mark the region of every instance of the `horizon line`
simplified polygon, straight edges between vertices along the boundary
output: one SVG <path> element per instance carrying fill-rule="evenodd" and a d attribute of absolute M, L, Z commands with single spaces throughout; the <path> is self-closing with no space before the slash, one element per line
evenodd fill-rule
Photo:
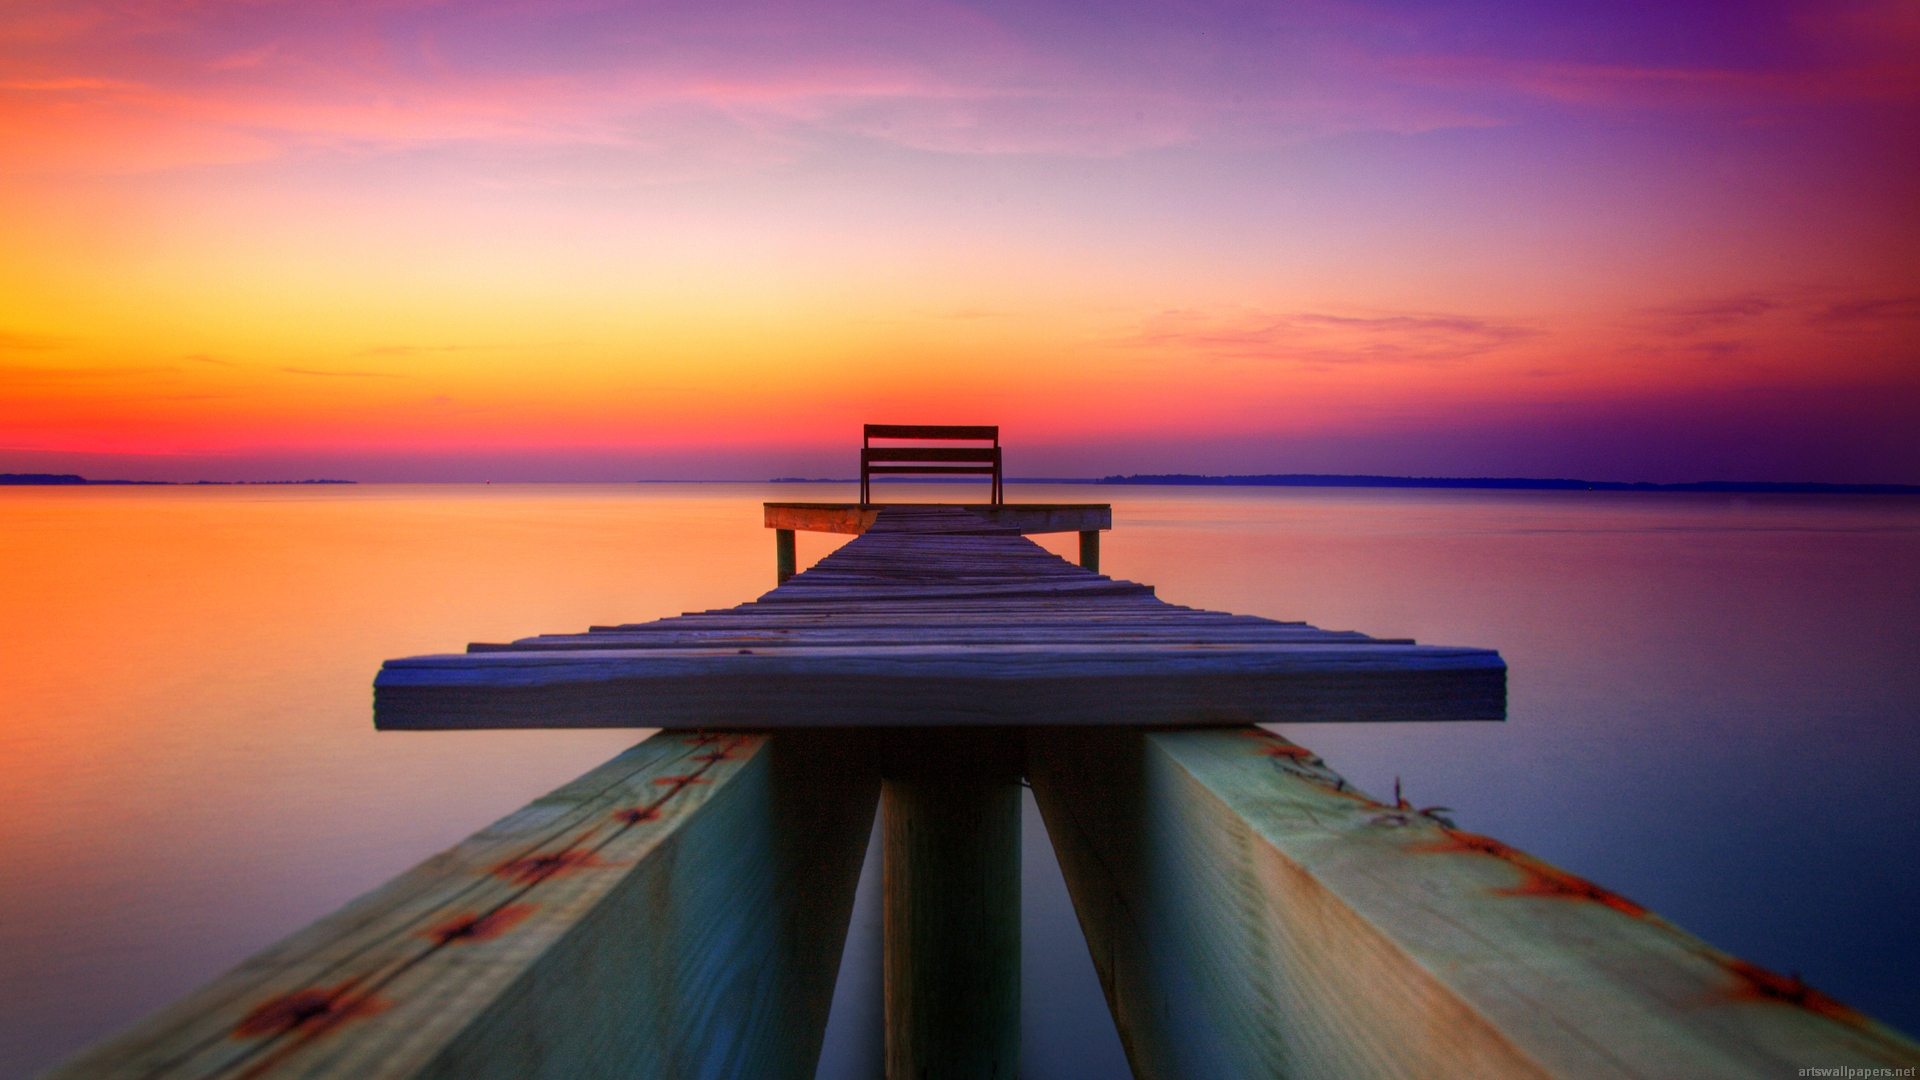
<path fill-rule="evenodd" d="M 1702 481 L 1674 483 L 1639 481 L 1594 481 L 1566 478 L 1393 476 L 1369 474 L 1164 474 L 1114 474 L 1102 477 L 1006 477 L 1003 483 L 1129 486 L 1334 487 L 1434 489 L 1653 492 L 1747 494 L 1875 494 L 1920 495 L 1920 484 L 1768 481 Z M 96 486 L 359 485 L 362 481 L 337 479 L 191 481 L 92 479 L 69 473 L 0 473 L 0 486 L 64 487 Z M 616 484 L 639 483 L 680 484 L 858 484 L 855 478 L 776 477 L 768 479 L 641 478 L 632 480 L 513 480 L 500 483 L 539 484 Z M 371 483 L 493 485 L 493 480 L 390 480 Z M 979 481 L 951 479 L 900 480 L 875 478 L 874 483 L 967 484 Z"/>

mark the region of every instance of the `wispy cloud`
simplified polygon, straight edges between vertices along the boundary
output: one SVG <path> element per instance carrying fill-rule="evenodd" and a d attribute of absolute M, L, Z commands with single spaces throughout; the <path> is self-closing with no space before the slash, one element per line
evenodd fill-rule
<path fill-rule="evenodd" d="M 209 70 L 220 71 L 232 71 L 257 68 L 274 59 L 279 53 L 278 43 L 260 47 L 242 50 L 222 57 L 208 64 Z"/>
<path fill-rule="evenodd" d="M 1741 294 L 1649 308 L 1642 313 L 1645 324 L 1664 333 L 1677 336 L 1692 336 L 1703 332 L 1747 325 L 1770 314 L 1788 308 L 1790 301 L 1787 297 L 1750 292 Z"/>
<path fill-rule="evenodd" d="M 1460 55 L 1394 59 L 1388 69 L 1416 84 L 1479 92 L 1502 91 L 1582 107 L 1616 109 L 1759 108 L 1791 102 L 1920 101 L 1920 72 L 1907 64 L 1750 70 L 1708 67 L 1665 67 Z"/>
<path fill-rule="evenodd" d="M 1920 321 L 1920 294 L 1855 300 L 1830 304 L 1816 313 L 1815 320 L 1829 324 L 1896 323 Z"/>
<path fill-rule="evenodd" d="M 1188 309 L 1163 312 L 1148 319 L 1133 340 L 1141 346 L 1227 358 L 1289 362 L 1312 366 L 1453 364 L 1478 357 L 1539 334 L 1540 330 L 1523 324 L 1455 314 L 1391 313 L 1351 315 L 1314 312 L 1272 313 L 1241 309 L 1206 311 Z"/>
<path fill-rule="evenodd" d="M 382 356 L 403 357 L 427 354 L 469 351 L 483 348 L 483 346 L 461 345 L 422 346 L 399 344 L 389 344 L 364 347 L 355 351 L 352 355 L 359 356 Z"/>
<path fill-rule="evenodd" d="M 1857 290 L 1809 286 L 1704 297 L 1622 313 L 1607 333 L 1622 355 L 1659 367 L 1689 360 L 1705 366 L 1740 370 L 1769 377 L 1806 366 L 1808 356 L 1824 356 L 1826 365 L 1868 364 L 1872 356 L 1898 357 L 1920 344 L 1920 295 L 1859 295 Z"/>
<path fill-rule="evenodd" d="M 12 91 L 28 93 L 52 94 L 97 91 L 138 91 L 144 89 L 140 84 L 123 80 L 88 77 L 56 77 L 41 79 L 19 79 L 0 81 L 0 91 Z"/>
<path fill-rule="evenodd" d="M 398 373 L 359 371 L 337 371 L 284 366 L 276 369 L 283 373 L 306 376 L 315 376 L 335 378 L 378 378 L 399 379 L 407 377 Z"/>
<path fill-rule="evenodd" d="M 1225 5 L 1090 11 L 1049 7 L 990 9 L 921 2 L 791 6 L 757 1 L 689 8 L 498 2 L 317 4 L 285 7 L 235 3 L 118 4 L 24 0 L 0 24 L 0 59 L 9 71 L 0 104 L 15 169 L 50 164 L 141 167 L 246 160 L 319 150 L 350 154 L 456 145 L 504 153 L 559 146 L 590 147 L 644 161 L 780 162 L 853 138 L 942 153 L 1107 156 L 1213 142 L 1247 145 L 1353 131 L 1411 132 L 1512 122 L 1515 100 L 1584 108 L 1689 109 L 1805 101 L 1920 100 L 1920 71 L 1908 51 L 1887 52 L 1888 29 L 1912 22 L 1857 4 L 1855 21 L 1808 19 L 1799 34 L 1825 37 L 1778 60 L 1765 50 L 1675 63 L 1616 47 L 1609 56 L 1571 56 L 1545 41 L 1582 39 L 1573 25 L 1564 39 L 1504 32 L 1467 9 L 1422 11 L 1322 0 L 1257 10 Z M 1614 40 L 1632 42 L 1611 16 L 1589 13 Z M 1782 34 L 1800 25 L 1776 16 Z"/>
<path fill-rule="evenodd" d="M 1622 324 L 1637 335 L 1680 340 L 1709 339 L 1745 339 L 1809 328 L 1825 332 L 1845 329 L 1898 331 L 1901 327 L 1920 322 L 1920 294 L 1871 294 L 1863 296 L 1829 289 L 1798 288 L 1710 297 L 1642 309 Z"/>
<path fill-rule="evenodd" d="M 58 349 L 67 343 L 70 339 L 64 337 L 47 335 L 0 332 L 0 351 L 29 352 L 40 352 Z"/>
<path fill-rule="evenodd" d="M 52 366 L 16 364 L 0 364 L 0 379 L 13 388 L 68 385 L 100 386 L 118 382 L 131 384 L 157 377 L 178 377 L 180 369 L 170 365 L 130 365 L 120 366 L 96 365 L 74 366 L 70 365 Z"/>

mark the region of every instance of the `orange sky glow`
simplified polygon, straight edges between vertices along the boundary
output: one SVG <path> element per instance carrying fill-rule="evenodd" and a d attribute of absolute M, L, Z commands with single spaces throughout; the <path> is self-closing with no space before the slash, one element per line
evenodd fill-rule
<path fill-rule="evenodd" d="M 861 421 L 1001 423 L 1016 476 L 1086 476 L 1117 472 L 1318 472 L 1920 482 L 1920 21 L 1901 3 L 1695 10 L 1307 5 L 1287 10 L 960 6 L 671 9 L 597 3 L 24 3 L 0 17 L 0 470 L 162 479 L 598 479 L 847 476 Z"/>

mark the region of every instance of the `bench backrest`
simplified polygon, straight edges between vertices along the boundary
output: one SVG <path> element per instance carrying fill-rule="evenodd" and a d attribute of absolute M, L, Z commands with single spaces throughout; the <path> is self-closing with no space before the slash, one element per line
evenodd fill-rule
<path fill-rule="evenodd" d="M 870 479 L 873 474 L 972 474 L 991 476 L 991 503 L 1003 503 L 1002 460 L 997 426 L 959 425 L 902 425 L 868 424 L 864 426 L 861 456 L 861 504 L 871 503 Z M 968 441 L 993 443 L 985 447 L 872 447 L 873 439 L 908 439 L 932 441 Z"/>

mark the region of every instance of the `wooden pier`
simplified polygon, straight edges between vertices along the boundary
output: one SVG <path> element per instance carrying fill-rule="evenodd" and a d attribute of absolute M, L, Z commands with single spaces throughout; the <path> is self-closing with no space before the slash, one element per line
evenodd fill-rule
<path fill-rule="evenodd" d="M 664 728 L 629 751 L 288 939 L 50 1075 L 77 1078 L 362 1078 L 813 1077 L 869 828 L 878 806 L 884 835 L 887 1074 L 896 1080 L 1015 1077 L 1019 1063 L 1019 785 L 1031 785 L 1136 1077 L 1781 1077 L 1807 1067 L 1912 1068 L 1920 1045 L 1808 987 L 1721 953 L 1626 899 L 1430 812 L 1360 793 L 1309 752 L 1255 722 L 1502 720 L 1506 669 L 1497 654 L 1186 608 L 1046 553 L 1021 533 L 1110 528 L 1105 508 L 768 504 L 764 523 L 777 531 L 822 524 L 858 538 L 751 603 L 651 622 L 471 646 L 466 653 L 388 661 L 375 681 L 375 721 L 383 729 L 609 726 Z"/>
<path fill-rule="evenodd" d="M 521 727 L 869 727 L 976 725 L 1198 725 L 1315 720 L 1503 720 L 1506 667 L 1491 650 L 1434 646 L 1181 607 L 1156 599 L 1150 586 L 1114 580 L 1067 563 L 1024 538 L 1018 528 L 993 524 L 960 507 L 896 506 L 881 511 L 861 536 L 751 604 L 646 623 L 470 646 L 467 653 L 389 661 L 375 681 L 375 720 L 382 729 Z"/>
<path fill-rule="evenodd" d="M 1024 535 L 1069 532 L 1080 534 L 1079 565 L 1084 569 L 1099 573 L 1099 533 L 1112 527 L 1110 504 L 990 504 L 955 504 L 959 508 L 985 520 L 988 524 Z M 807 531 L 859 535 L 872 526 L 888 505 L 867 503 L 766 503 L 765 527 L 776 530 L 776 583 L 785 583 L 794 573 L 795 531 Z"/>

